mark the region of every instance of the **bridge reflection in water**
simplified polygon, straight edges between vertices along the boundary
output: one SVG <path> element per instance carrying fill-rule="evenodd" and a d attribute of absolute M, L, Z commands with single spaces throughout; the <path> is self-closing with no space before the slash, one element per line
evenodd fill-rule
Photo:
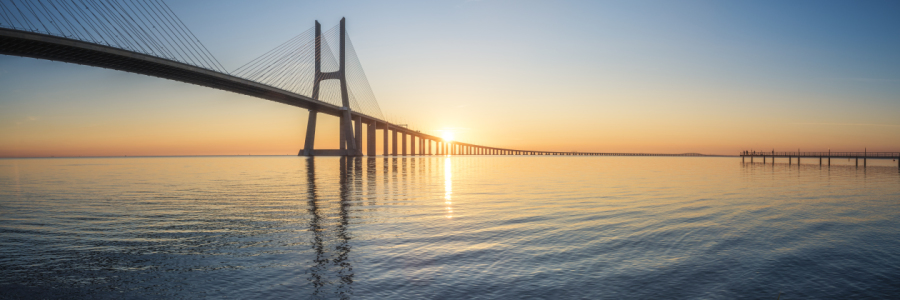
<path fill-rule="evenodd" d="M 353 215 L 359 212 L 374 211 L 372 207 L 383 205 L 405 205 L 406 199 L 417 192 L 409 189 L 422 186 L 423 182 L 411 182 L 421 180 L 427 180 L 438 174 L 443 174 L 443 182 L 434 182 L 435 185 L 443 183 L 443 199 L 446 206 L 446 218 L 453 218 L 452 197 L 452 164 L 450 158 L 400 157 L 367 158 L 361 157 L 319 158 L 309 157 L 305 159 L 307 210 L 309 215 L 308 230 L 310 234 L 310 247 L 314 250 L 315 255 L 306 273 L 306 279 L 312 286 L 311 297 L 326 297 L 335 296 L 347 298 L 354 294 L 353 287 L 355 275 L 351 258 L 353 246 L 352 241 L 355 237 L 351 220 L 361 217 Z M 333 178 L 322 177 L 338 175 L 337 200 L 333 196 L 333 186 L 321 186 L 316 182 L 327 181 L 333 182 Z M 339 159 L 338 172 L 324 169 L 333 167 L 333 159 Z"/>

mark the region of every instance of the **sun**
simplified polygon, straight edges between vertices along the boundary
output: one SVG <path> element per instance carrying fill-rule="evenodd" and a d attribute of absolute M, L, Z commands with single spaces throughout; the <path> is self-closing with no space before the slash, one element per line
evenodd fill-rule
<path fill-rule="evenodd" d="M 448 142 L 453 141 L 454 137 L 454 133 L 452 131 L 446 130 L 444 131 L 442 136 L 443 140 Z"/>

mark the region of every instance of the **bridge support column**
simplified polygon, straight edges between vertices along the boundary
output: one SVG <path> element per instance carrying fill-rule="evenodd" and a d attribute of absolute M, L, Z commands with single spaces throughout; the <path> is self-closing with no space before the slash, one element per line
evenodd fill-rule
<path fill-rule="evenodd" d="M 351 115 L 349 110 L 344 110 L 341 120 L 340 142 L 343 155 L 361 155 L 361 150 L 357 143 L 357 139 L 362 137 L 354 137 L 354 128 Z"/>
<path fill-rule="evenodd" d="M 358 155 L 362 155 L 362 136 L 363 138 L 362 129 L 362 117 L 358 116 L 356 116 L 356 123 L 356 127 L 354 131 L 353 132 L 353 136 L 355 137 L 354 141 L 356 142 L 356 151 L 359 151 L 355 154 Z"/>
<path fill-rule="evenodd" d="M 388 130 L 389 125 L 386 123 L 384 124 L 383 135 L 383 155 L 385 156 L 389 155 L 389 128 Z"/>
<path fill-rule="evenodd" d="M 317 120 L 317 111 L 310 108 L 309 113 L 308 122 L 305 139 L 304 148 L 299 155 L 303 156 L 312 156 L 314 149 L 315 135 Z"/>
<path fill-rule="evenodd" d="M 376 156 L 376 133 L 377 121 L 372 120 L 367 126 L 367 156 Z"/>
<path fill-rule="evenodd" d="M 343 114 L 340 118 L 339 131 L 339 149 L 340 149 L 342 153 L 346 153 L 347 148 L 346 141 L 346 134 L 347 130 L 346 129 L 345 118 Z"/>
<path fill-rule="evenodd" d="M 407 135 L 405 132 L 401 132 L 402 138 L 402 155 L 405 156 L 407 155 Z"/>
<path fill-rule="evenodd" d="M 393 130 L 392 131 L 392 140 L 391 138 L 392 144 L 392 154 L 393 156 L 397 156 L 398 154 L 398 133 L 396 129 L 395 129 Z"/>
<path fill-rule="evenodd" d="M 415 155 L 417 155 L 417 147 L 418 149 L 417 141 L 417 137 L 414 135 L 410 135 L 410 154 L 414 156 Z"/>

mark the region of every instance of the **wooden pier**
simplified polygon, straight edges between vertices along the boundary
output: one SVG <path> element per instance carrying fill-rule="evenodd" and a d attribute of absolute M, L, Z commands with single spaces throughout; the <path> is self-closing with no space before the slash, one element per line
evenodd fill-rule
<path fill-rule="evenodd" d="M 749 157 L 751 164 L 755 157 L 761 157 L 766 164 L 767 157 L 771 159 L 774 164 L 774 158 L 788 158 L 790 165 L 795 157 L 799 165 L 802 158 L 818 158 L 820 166 L 823 164 L 823 158 L 830 167 L 832 158 L 840 158 L 855 159 L 855 165 L 858 166 L 861 158 L 864 168 L 867 164 L 867 159 L 892 159 L 898 162 L 898 170 L 900 170 L 900 152 L 830 152 L 777 152 L 773 151 L 769 152 L 755 151 L 742 151 L 740 155 L 743 163 Z"/>

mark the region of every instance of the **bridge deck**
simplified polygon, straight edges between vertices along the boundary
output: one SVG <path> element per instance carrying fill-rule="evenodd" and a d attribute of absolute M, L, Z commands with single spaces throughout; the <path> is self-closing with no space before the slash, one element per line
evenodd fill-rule
<path fill-rule="evenodd" d="M 230 75 L 209 70 L 178 62 L 135 52 L 77 40 L 49 35 L 5 28 L 0 28 L 0 54 L 12 55 L 65 62 L 117 70 L 174 80 L 192 84 L 224 90 L 304 108 L 316 110 L 339 117 L 341 108 L 334 105 Z M 360 115 L 355 111 L 353 115 Z M 369 115 L 364 117 L 372 119 Z"/>

